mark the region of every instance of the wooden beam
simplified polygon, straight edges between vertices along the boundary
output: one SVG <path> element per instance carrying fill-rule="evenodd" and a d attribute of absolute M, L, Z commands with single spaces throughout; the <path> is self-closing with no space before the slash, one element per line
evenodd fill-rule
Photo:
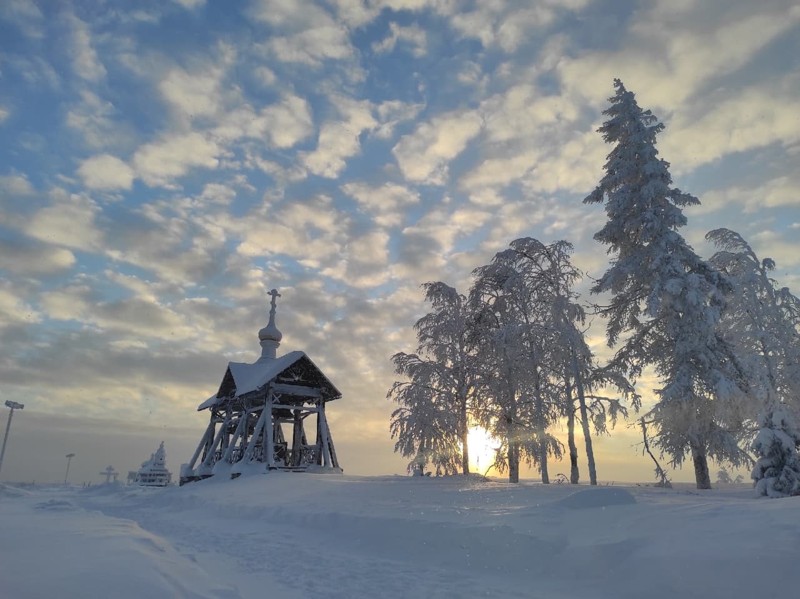
<path fill-rule="evenodd" d="M 253 455 L 257 441 L 263 430 L 267 415 L 267 410 L 262 410 L 246 449 L 242 459 L 247 461 L 252 460 Z"/>
<path fill-rule="evenodd" d="M 202 437 L 200 442 L 191 459 L 188 465 L 189 468 L 194 469 L 195 464 L 202 451 L 203 447 L 207 444 L 209 436 L 213 437 L 215 424 L 215 423 L 212 417 L 208 426 Z"/>
<path fill-rule="evenodd" d="M 248 413 L 246 412 L 240 415 L 238 423 L 234 433 L 230 439 L 221 460 L 229 462 L 233 451 L 234 451 L 237 441 L 241 435 L 243 430 L 246 425 Z"/>
<path fill-rule="evenodd" d="M 320 389 L 312 387 L 282 383 L 276 383 L 272 385 L 273 391 L 277 394 L 283 394 L 302 397 L 318 398 L 322 396 Z"/>
<path fill-rule="evenodd" d="M 287 404 L 275 404 L 275 402 L 272 406 L 273 409 L 285 409 L 294 411 L 295 410 L 300 410 L 304 412 L 310 412 L 308 413 L 318 412 L 320 408 L 308 406 Z"/>
<path fill-rule="evenodd" d="M 266 413 L 266 419 L 264 425 L 265 438 L 264 443 L 265 444 L 264 453 L 266 465 L 268 469 L 275 469 L 274 452 L 274 427 L 272 415 L 273 405 L 273 397 L 272 390 L 269 389 L 264 409 L 264 413 Z"/>

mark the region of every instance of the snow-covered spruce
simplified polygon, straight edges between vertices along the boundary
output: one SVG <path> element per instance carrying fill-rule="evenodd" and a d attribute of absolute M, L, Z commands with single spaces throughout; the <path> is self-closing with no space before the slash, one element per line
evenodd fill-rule
<path fill-rule="evenodd" d="M 770 497 L 800 496 L 800 459 L 797 448 L 800 444 L 800 432 L 795 415 L 791 414 L 785 405 L 774 408 L 760 419 L 761 427 L 752 445 L 752 449 L 759 457 L 752 471 L 751 476 L 755 483 L 756 493 Z"/>
<path fill-rule="evenodd" d="M 605 163 L 605 173 L 598 186 L 583 202 L 604 204 L 608 222 L 594 237 L 613 254 L 611 266 L 592 289 L 594 294 L 611 293 L 610 304 L 601 311 L 608 318 L 607 335 L 609 346 L 620 346 L 612 362 L 636 378 L 646 366 L 653 366 L 663 385 L 655 391 L 658 401 L 647 415 L 655 429 L 654 444 L 671 458 L 672 465 L 681 465 L 688 454 L 692 458 L 698 488 L 710 488 L 708 457 L 739 464 L 748 458 L 737 445 L 741 428 L 739 403 L 745 384 L 729 347 L 716 328 L 730 286 L 725 277 L 701 259 L 676 230 L 687 223 L 681 207 L 699 204 L 698 199 L 673 187 L 668 163 L 657 156 L 656 135 L 665 128 L 649 110 L 641 110 L 632 94 L 619 79 L 614 81 L 616 92 L 604 114 L 609 117 L 599 129 L 607 143 L 615 144 Z"/>

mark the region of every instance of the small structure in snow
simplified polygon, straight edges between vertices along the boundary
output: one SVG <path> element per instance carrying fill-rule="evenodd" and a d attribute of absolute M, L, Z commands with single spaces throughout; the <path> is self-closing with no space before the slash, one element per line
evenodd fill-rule
<path fill-rule="evenodd" d="M 209 424 L 190 462 L 181 466 L 180 484 L 220 474 L 235 477 L 246 471 L 265 472 L 277 470 L 341 472 L 329 429 L 325 412 L 327 402 L 340 398 L 341 393 L 303 351 L 295 351 L 276 357 L 282 336 L 275 323 L 276 304 L 279 293 L 274 288 L 270 292 L 271 300 L 268 324 L 257 333 L 262 350 L 260 358 L 253 364 L 230 362 L 217 393 L 201 404 L 197 411 L 209 410 Z M 310 416 L 315 436 L 313 443 L 307 437 L 307 421 Z"/>
<path fill-rule="evenodd" d="M 110 464 L 105 470 L 99 473 L 102 476 L 106 476 L 105 484 L 109 484 L 113 482 L 116 483 L 117 479 L 119 473 L 115 471 L 113 467 Z"/>
<path fill-rule="evenodd" d="M 164 446 L 164 442 L 162 440 L 156 452 L 151 455 L 150 459 L 142 463 L 141 468 L 136 472 L 132 482 L 141 486 L 152 486 L 161 487 L 168 486 L 171 482 L 172 475 L 167 469 L 165 464 L 166 458 Z M 130 473 L 128 477 L 129 483 L 131 479 Z"/>

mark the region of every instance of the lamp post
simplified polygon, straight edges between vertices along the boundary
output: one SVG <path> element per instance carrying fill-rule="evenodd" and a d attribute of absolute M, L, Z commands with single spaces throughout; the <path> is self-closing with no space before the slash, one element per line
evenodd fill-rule
<path fill-rule="evenodd" d="M 0 470 L 1 470 L 11 423 L 13 415 L 15 409 L 23 409 L 24 405 L 20 403 L 8 400 L 5 401 L 5 406 L 9 407 L 10 409 L 2 447 L 0 451 Z"/>
<path fill-rule="evenodd" d="M 67 462 L 66 470 L 65 474 L 64 485 L 67 485 L 68 476 L 71 460 L 75 455 L 75 453 L 68 453 L 70 454 L 66 454 Z"/>

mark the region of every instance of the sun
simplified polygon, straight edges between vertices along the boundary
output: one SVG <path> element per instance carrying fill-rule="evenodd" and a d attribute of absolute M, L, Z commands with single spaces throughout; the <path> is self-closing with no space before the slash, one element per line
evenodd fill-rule
<path fill-rule="evenodd" d="M 500 442 L 496 439 L 485 429 L 475 425 L 468 430 L 468 442 L 470 469 L 482 474 L 486 472 L 494 462 L 497 450 L 500 446 Z"/>

